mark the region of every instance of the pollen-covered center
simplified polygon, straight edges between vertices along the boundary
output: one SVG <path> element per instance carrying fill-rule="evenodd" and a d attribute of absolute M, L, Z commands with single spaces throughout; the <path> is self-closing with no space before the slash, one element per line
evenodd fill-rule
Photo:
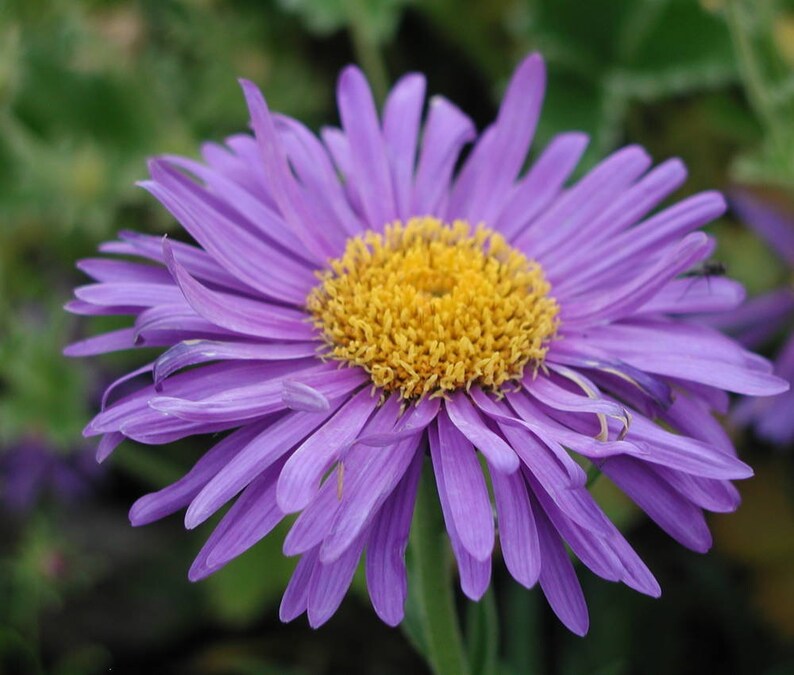
<path fill-rule="evenodd" d="M 329 261 L 330 269 L 320 273 L 321 283 L 308 295 L 307 306 L 329 349 L 328 356 L 365 368 L 375 385 L 387 391 L 398 391 L 407 399 L 446 392 L 477 385 L 493 391 L 507 381 L 520 378 L 526 366 L 538 367 L 545 357 L 548 341 L 556 333 L 558 308 L 539 264 L 508 245 L 501 235 L 481 226 L 473 230 L 467 222 L 457 221 L 449 225 L 429 216 L 388 225 L 382 234 L 371 232 L 349 239 L 342 257 Z"/>

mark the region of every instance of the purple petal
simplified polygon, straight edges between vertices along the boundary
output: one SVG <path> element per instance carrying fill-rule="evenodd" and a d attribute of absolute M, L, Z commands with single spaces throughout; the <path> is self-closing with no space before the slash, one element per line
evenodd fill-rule
<path fill-rule="evenodd" d="M 381 231 L 384 225 L 397 219 L 397 213 L 386 150 L 373 98 L 365 77 L 357 67 L 349 66 L 341 72 L 337 89 L 338 107 L 344 130 L 350 145 L 351 166 L 366 217 L 371 229 Z"/>
<path fill-rule="evenodd" d="M 330 406 L 330 402 L 326 396 L 315 388 L 300 382 L 286 379 L 282 381 L 282 400 L 285 406 L 293 410 L 297 410 L 311 412 L 320 412 L 329 410 Z"/>
<path fill-rule="evenodd" d="M 138 499 L 130 509 L 129 518 L 133 526 L 142 526 L 160 519 L 175 512 L 188 505 L 209 481 L 248 444 L 250 440 L 268 426 L 269 421 L 241 428 L 230 434 L 206 452 L 184 476 L 174 483 L 156 492 L 148 494 Z"/>
<path fill-rule="evenodd" d="M 321 477 L 337 458 L 340 451 L 353 442 L 371 414 L 377 406 L 378 400 L 372 396 L 368 389 L 364 389 L 349 401 L 322 427 L 304 442 L 289 459 L 280 477 L 277 494 L 279 505 L 285 513 L 292 513 L 304 509 L 318 489 Z"/>
<path fill-rule="evenodd" d="M 512 473 L 518 469 L 520 465 L 518 457 L 511 447 L 506 443 L 502 437 L 490 430 L 477 411 L 472 405 L 463 391 L 454 394 L 445 404 L 445 411 L 454 425 L 486 458 L 493 468 L 504 473 Z"/>
<path fill-rule="evenodd" d="M 172 281 L 169 274 L 163 267 L 146 264 L 102 258 L 84 259 L 77 262 L 76 267 L 98 282 L 117 282 L 156 284 L 163 284 L 170 285 Z"/>
<path fill-rule="evenodd" d="M 572 564 L 559 537 L 540 507 L 535 510 L 539 542 L 542 560 L 539 580 L 543 591 L 552 609 L 566 627 L 579 636 L 585 636 L 589 627 L 589 620 L 587 608 L 583 593 Z"/>
<path fill-rule="evenodd" d="M 134 329 L 130 328 L 126 328 L 105 333 L 77 342 L 71 344 L 64 348 L 63 355 L 70 357 L 78 357 L 91 356 L 116 351 L 130 349 L 134 347 Z"/>
<path fill-rule="evenodd" d="M 101 463 L 106 460 L 118 446 L 127 438 L 122 434 L 118 432 L 112 432 L 102 436 L 96 450 L 96 462 Z"/>
<path fill-rule="evenodd" d="M 431 436 L 430 450 L 439 494 L 443 492 L 449 505 L 449 512 L 464 548 L 479 562 L 490 558 L 494 543 L 494 528 L 492 512 L 486 484 L 473 446 L 457 429 L 443 410 L 437 418 L 438 433 Z"/>
<path fill-rule="evenodd" d="M 271 189 L 271 193 L 283 217 L 303 244 L 314 261 L 320 262 L 339 253 L 339 245 L 328 239 L 328 233 L 323 229 L 301 194 L 297 183 L 289 167 L 286 155 L 280 142 L 272 117 L 262 94 L 254 84 L 246 80 L 240 80 L 249 110 L 258 145 L 264 165 L 267 182 Z"/>
<path fill-rule="evenodd" d="M 635 274 L 629 281 L 607 291 L 602 289 L 564 305 L 561 312 L 561 320 L 566 329 L 614 320 L 632 313 L 651 298 L 674 277 L 690 268 L 708 255 L 712 247 L 712 242 L 705 233 L 699 232 L 688 235 L 662 255 L 658 261 Z"/>
<path fill-rule="evenodd" d="M 666 532 L 677 541 L 688 548 L 703 553 L 711 547 L 712 539 L 702 512 L 653 472 L 634 459 L 630 458 L 615 457 L 604 461 L 601 465 L 601 470 Z"/>
<path fill-rule="evenodd" d="M 794 266 L 794 218 L 777 209 L 770 203 L 761 201 L 753 196 L 749 191 L 737 190 L 731 194 L 731 205 L 738 215 L 750 225 L 790 266 Z"/>
<path fill-rule="evenodd" d="M 583 223 L 601 213 L 608 204 L 650 166 L 651 160 L 645 151 L 637 146 L 629 146 L 610 155 L 572 187 L 568 190 L 537 219 L 513 240 L 513 245 L 543 262 L 543 254 L 554 249 Z"/>
<path fill-rule="evenodd" d="M 439 490 L 438 494 L 445 524 L 456 561 L 458 565 L 461 587 L 465 595 L 476 602 L 482 597 L 487 590 L 490 583 L 491 571 L 491 559 L 489 555 L 484 561 L 479 561 L 471 555 L 463 544 L 456 528 L 447 492 L 443 490 Z M 437 425 L 431 425 L 428 429 L 429 444 L 431 449 L 439 444 Z"/>
<path fill-rule="evenodd" d="M 213 197 L 198 185 L 162 160 L 155 160 L 150 163 L 150 170 L 154 179 L 140 184 L 157 197 L 183 226 L 221 265 L 242 282 L 266 296 L 285 302 L 300 305 L 316 281 L 310 269 L 235 223 L 228 213 L 223 213 L 222 206 L 214 202 Z M 264 270 L 278 270 L 277 274 L 268 273 Z"/>
<path fill-rule="evenodd" d="M 309 582 L 307 607 L 309 623 L 312 628 L 317 628 L 330 619 L 340 604 L 351 583 L 363 550 L 366 537 L 362 536 L 346 550 L 338 560 L 327 564 L 319 562 L 315 565 Z"/>
<path fill-rule="evenodd" d="M 622 564 L 619 559 L 611 549 L 607 538 L 597 536 L 586 529 L 580 527 L 566 517 L 556 506 L 534 479 L 529 475 L 530 484 L 533 488 L 532 493 L 540 503 L 546 515 L 551 521 L 555 529 L 570 547 L 574 554 L 592 571 L 599 576 L 610 581 L 619 581 L 624 575 Z"/>
<path fill-rule="evenodd" d="M 411 213 L 418 215 L 439 213 L 446 197 L 454 169 L 462 148 L 475 137 L 476 131 L 471 120 L 455 106 L 442 97 L 433 97 L 430 101 L 428 117 L 424 131 L 421 151 L 416 172 Z"/>
<path fill-rule="evenodd" d="M 384 107 L 383 118 L 383 136 L 390 163 L 398 215 L 401 220 L 405 221 L 414 213 L 410 212 L 412 185 L 420 124 L 426 88 L 425 78 L 420 74 L 412 73 L 402 77 L 395 85 L 388 96 Z"/>
<path fill-rule="evenodd" d="M 368 588 L 373 607 L 378 615 L 387 625 L 395 626 L 403 620 L 408 585 L 405 561 L 405 554 L 416 498 L 417 488 L 424 456 L 422 452 L 416 452 L 409 468 L 394 491 L 384 503 L 372 525 L 367 546 L 366 563 L 366 576 Z"/>
<path fill-rule="evenodd" d="M 326 226 L 337 229 L 333 236 L 335 245 L 342 247 L 344 237 L 359 234 L 364 228 L 364 224 L 355 212 L 347 199 L 344 186 L 340 180 L 327 149 L 317 137 L 304 126 L 295 120 L 281 115 L 274 115 L 291 166 L 299 179 L 307 198 L 315 207 Z"/>
<path fill-rule="evenodd" d="M 306 611 L 307 605 L 309 583 L 315 568 L 318 564 L 316 550 L 309 552 L 302 556 L 292 576 L 283 596 L 279 612 L 279 617 L 282 622 L 289 622 Z"/>
<path fill-rule="evenodd" d="M 175 345 L 158 358 L 154 366 L 154 381 L 156 386 L 172 374 L 186 367 L 211 361 L 232 360 L 261 360 L 266 361 L 299 359 L 315 355 L 317 348 L 316 342 L 282 344 L 216 341 L 210 340 L 187 340 Z"/>
<path fill-rule="evenodd" d="M 301 242 L 262 194 L 256 194 L 239 183 L 226 173 L 214 169 L 196 161 L 177 156 L 168 155 L 163 157 L 168 163 L 188 171 L 204 182 L 209 190 L 223 200 L 226 209 L 231 209 L 230 218 L 258 237 L 263 237 L 268 244 L 289 253 L 293 257 L 303 264 L 308 252 Z M 247 139 L 255 146 L 255 141 L 251 138 Z M 252 167 L 251 173 L 256 174 Z"/>
<path fill-rule="evenodd" d="M 525 587 L 530 588 L 537 582 L 541 567 L 541 558 L 535 521 L 524 478 L 520 472 L 508 474 L 498 471 L 491 471 L 491 477 L 495 499 L 500 541 L 505 563 L 512 576 Z"/>
<path fill-rule="evenodd" d="M 589 141 L 588 135 L 578 132 L 571 132 L 555 136 L 529 169 L 526 175 L 513 189 L 512 193 L 495 222 L 495 228 L 509 240 L 513 239 L 559 195 L 562 187 L 578 163 Z"/>
<path fill-rule="evenodd" d="M 345 483 L 339 508 L 336 513 L 333 525 L 320 550 L 320 559 L 324 562 L 331 562 L 340 556 L 352 543 L 354 539 L 372 520 L 404 475 L 417 453 L 419 438 L 415 437 L 379 452 L 370 448 L 360 447 L 369 457 L 369 461 L 358 469 Z"/>
<path fill-rule="evenodd" d="M 214 472 L 192 499 L 185 517 L 185 526 L 189 529 L 193 529 L 212 515 L 241 490 L 256 476 L 267 469 L 325 421 L 332 413 L 305 413 L 300 412 L 287 414 L 274 423 L 264 426 L 260 423 L 249 425 L 243 429 L 253 428 L 255 432 L 244 435 L 233 456 L 227 457 L 223 465 L 214 467 Z"/>
<path fill-rule="evenodd" d="M 221 520 L 199 553 L 189 571 L 189 580 L 198 581 L 212 574 L 255 543 L 273 529 L 284 516 L 277 508 L 273 494 L 275 481 L 280 467 L 274 466 L 270 470 L 255 478 Z"/>
<path fill-rule="evenodd" d="M 182 294 L 178 288 L 171 283 L 163 284 L 124 282 L 115 282 L 111 283 L 101 283 L 82 286 L 75 289 L 75 295 L 79 300 L 101 306 L 148 307 L 167 304 L 178 304 L 184 302 Z"/>
<path fill-rule="evenodd" d="M 506 197 L 525 160 L 539 117 L 545 89 L 545 65 L 539 54 L 532 54 L 519 64 L 511 78 L 501 104 L 491 137 L 484 151 L 470 157 L 474 179 L 464 195 L 457 186 L 452 196 L 452 203 L 457 204 L 454 215 L 466 218 L 471 223 L 492 222 L 499 213 Z"/>
<path fill-rule="evenodd" d="M 723 312 L 734 309 L 742 303 L 745 297 L 744 287 L 739 283 L 731 279 L 723 278 L 700 277 L 691 279 L 680 279 L 671 281 L 637 311 L 644 314 L 661 313 L 672 313 L 677 314 Z"/>
<path fill-rule="evenodd" d="M 202 280 L 230 290 L 234 290 L 244 293 L 249 293 L 253 290 L 234 277 L 217 263 L 208 253 L 189 244 L 172 240 L 171 245 L 174 255 L 178 262 L 186 268 L 190 274 Z M 130 231 L 123 231 L 118 234 L 122 241 L 116 242 L 107 242 L 99 246 L 99 250 L 104 252 L 144 257 L 164 264 L 162 237 L 142 234 Z"/>
<path fill-rule="evenodd" d="M 309 363 L 301 363 L 303 370 L 296 368 L 294 374 L 275 376 L 262 382 L 241 387 L 232 387 L 222 392 L 196 400 L 167 396 L 156 396 L 149 401 L 149 406 L 154 410 L 188 421 L 208 423 L 215 422 L 240 422 L 284 409 L 283 392 L 283 382 L 286 377 L 315 388 L 329 399 L 336 399 L 347 395 L 359 387 L 367 379 L 362 370 L 351 368 L 335 369 L 335 363 L 306 368 Z"/>
<path fill-rule="evenodd" d="M 667 208 L 638 225 L 606 241 L 601 245 L 589 246 L 585 249 L 587 253 L 587 264 L 583 264 L 580 255 L 570 255 L 564 260 L 557 261 L 550 276 L 558 297 L 573 291 L 582 292 L 608 280 L 622 277 L 627 267 L 635 267 L 638 261 L 654 255 L 658 251 L 675 242 L 688 233 L 698 229 L 723 214 L 726 208 L 725 200 L 720 193 L 711 191 L 697 194 Z"/>
<path fill-rule="evenodd" d="M 213 291 L 199 283 L 175 260 L 168 241 L 164 239 L 163 244 L 164 252 L 169 269 L 187 301 L 199 315 L 219 326 L 235 332 L 256 337 L 293 341 L 312 341 L 315 336 L 314 330 L 306 320 L 305 315 L 301 312 L 238 296 Z"/>

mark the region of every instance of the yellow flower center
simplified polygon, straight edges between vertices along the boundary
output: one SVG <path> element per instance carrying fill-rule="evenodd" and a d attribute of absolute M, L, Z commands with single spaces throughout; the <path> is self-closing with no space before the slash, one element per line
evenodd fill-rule
<path fill-rule="evenodd" d="M 519 379 L 528 363 L 536 368 L 544 361 L 548 341 L 556 334 L 559 306 L 549 294 L 550 288 L 539 264 L 508 245 L 502 236 L 480 225 L 472 232 L 468 222 L 456 221 L 450 226 L 430 216 L 388 225 L 383 234 L 368 232 L 348 240 L 343 256 L 329 261 L 330 269 L 319 273 L 321 283 L 308 295 L 307 306 L 328 347 L 328 356 L 366 369 L 375 385 L 386 391 L 399 391 L 405 399 L 438 394 L 476 385 L 494 391 L 507 381 Z"/>

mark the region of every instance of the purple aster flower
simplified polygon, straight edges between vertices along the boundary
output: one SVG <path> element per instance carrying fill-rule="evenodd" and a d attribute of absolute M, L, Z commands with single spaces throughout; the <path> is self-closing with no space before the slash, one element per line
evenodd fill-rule
<path fill-rule="evenodd" d="M 79 314 L 132 314 L 135 325 L 70 346 L 68 355 L 87 355 L 142 346 L 167 348 L 156 360 L 126 377 L 151 374 L 153 382 L 103 407 L 84 433 L 100 437 L 100 460 L 127 437 L 148 445 L 228 431 L 179 481 L 134 503 L 129 517 L 140 526 L 187 507 L 186 526 L 193 529 L 234 499 L 189 571 L 191 580 L 207 576 L 267 535 L 287 514 L 298 514 L 284 542 L 284 554 L 301 557 L 280 607 L 283 621 L 307 612 L 311 626 L 324 624 L 339 606 L 365 549 L 367 583 L 374 610 L 389 625 L 401 622 L 407 589 L 404 558 L 421 467 L 428 454 L 464 594 L 476 601 L 489 587 L 497 521 L 503 559 L 513 577 L 528 588 L 538 582 L 555 612 L 569 629 L 583 635 L 589 626 L 586 604 L 565 544 L 595 574 L 655 597 L 661 592 L 652 574 L 587 491 L 585 466 L 604 472 L 668 533 L 690 549 L 706 551 L 712 543 L 702 511 L 732 511 L 740 499 L 730 481 L 752 475 L 711 413 L 727 409 L 727 391 L 770 396 L 787 388 L 764 360 L 710 328 L 685 320 L 685 315 L 734 308 L 744 293 L 731 279 L 697 280 L 680 276 L 710 255 L 714 241 L 698 229 L 725 211 L 723 197 L 710 191 L 652 213 L 685 179 L 685 167 L 675 158 L 655 167 L 644 149 L 622 148 L 570 186 L 568 181 L 587 143 L 578 131 L 555 137 L 522 174 L 546 87 L 543 61 L 535 54 L 520 64 L 508 86 L 496 120 L 478 137 L 469 118 L 443 97 L 431 98 L 424 118 L 425 78 L 406 75 L 391 90 L 380 118 L 365 78 L 354 66 L 344 70 L 337 85 L 341 128 L 325 128 L 319 138 L 293 119 L 270 112 L 256 86 L 242 81 L 254 132 L 203 146 L 203 162 L 168 155 L 151 161 L 151 179 L 142 183 L 182 224 L 195 245 L 125 232 L 101 251 L 148 260 L 88 259 L 79 267 L 97 282 L 78 288 L 69 309 Z M 461 150 L 474 144 L 457 172 Z"/>
<path fill-rule="evenodd" d="M 760 347 L 782 333 L 787 336 L 774 364 L 776 374 L 790 383 L 794 382 L 794 335 L 790 334 L 794 315 L 794 287 L 789 281 L 788 285 L 753 298 L 736 310 L 708 319 L 712 325 L 732 333 L 748 348 Z M 752 227 L 790 270 L 794 270 L 794 217 L 772 203 L 759 199 L 743 189 L 732 194 L 731 205 L 740 218 Z M 754 427 L 759 436 L 775 443 L 786 444 L 794 442 L 794 391 L 790 390 L 769 399 L 745 399 L 736 406 L 732 418 L 740 424 Z"/>
<path fill-rule="evenodd" d="M 39 439 L 27 439 L 0 453 L 0 501 L 11 512 L 24 513 L 33 509 L 42 497 L 48 496 L 60 503 L 70 503 L 85 497 L 91 491 L 91 486 L 98 474 L 98 468 L 90 453 L 83 449 L 67 454 L 59 452 Z"/>

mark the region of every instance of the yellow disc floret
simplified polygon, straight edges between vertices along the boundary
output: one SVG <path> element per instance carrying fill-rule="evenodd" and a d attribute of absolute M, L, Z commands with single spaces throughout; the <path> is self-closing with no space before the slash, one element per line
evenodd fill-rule
<path fill-rule="evenodd" d="M 328 356 L 366 369 L 375 385 L 386 391 L 399 391 L 406 400 L 476 386 L 495 391 L 504 383 L 521 377 L 527 365 L 537 368 L 545 358 L 548 342 L 556 332 L 559 306 L 552 297 L 540 265 L 508 245 L 500 235 L 482 226 L 473 229 L 463 220 L 448 225 L 435 218 L 423 217 L 388 225 L 383 234 L 371 232 L 350 239 L 342 256 L 329 262 L 330 269 L 319 274 L 321 282 L 309 295 L 306 305 L 329 348 Z"/>

